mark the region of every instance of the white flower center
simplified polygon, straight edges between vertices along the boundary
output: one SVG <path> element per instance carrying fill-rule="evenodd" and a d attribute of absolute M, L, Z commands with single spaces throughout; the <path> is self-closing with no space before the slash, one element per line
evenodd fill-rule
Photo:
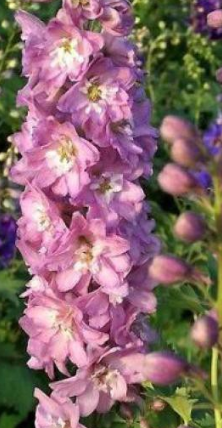
<path fill-rule="evenodd" d="M 78 42 L 76 39 L 68 38 L 63 38 L 60 43 L 59 47 L 56 47 L 56 48 L 52 53 L 54 60 L 53 62 L 54 66 L 59 66 L 63 68 L 68 67 L 69 69 L 72 65 L 73 67 L 73 62 L 74 60 L 80 63 L 80 64 L 84 62 L 84 56 L 79 54 L 77 50 L 78 46 Z"/>
<path fill-rule="evenodd" d="M 100 84 L 96 81 L 92 80 L 86 80 L 85 84 L 84 85 L 80 90 L 82 93 L 86 95 L 89 102 L 88 103 L 87 108 L 86 106 L 85 111 L 88 115 L 93 109 L 97 114 L 101 114 L 107 106 L 109 104 L 110 104 L 114 97 L 117 93 L 119 89 L 119 87 L 113 84 L 109 86 L 109 85 Z"/>
<path fill-rule="evenodd" d="M 99 194 L 104 197 L 107 203 L 110 203 L 113 198 L 115 194 L 121 192 L 123 187 L 123 175 L 121 174 L 111 174 L 107 173 L 102 176 L 102 177 L 95 179 L 95 181 L 91 184 L 90 188 L 95 191 Z"/>
<path fill-rule="evenodd" d="M 74 270 L 79 271 L 83 271 L 81 272 L 85 273 L 90 270 L 92 274 L 94 274 L 99 271 L 98 260 L 99 253 L 100 255 L 102 251 L 102 247 L 99 245 L 95 245 L 93 246 L 88 239 L 83 236 L 80 236 L 79 239 L 80 244 L 79 248 L 75 251 L 75 256 L 77 256 L 78 261 L 74 263 Z"/>
<path fill-rule="evenodd" d="M 74 164 L 77 151 L 71 139 L 66 137 L 62 137 L 59 143 L 58 147 L 53 150 L 49 150 L 46 155 L 46 157 L 49 167 L 55 171 L 56 175 L 60 176 L 70 171 Z"/>
<path fill-rule="evenodd" d="M 44 205 L 40 203 L 35 203 L 37 204 L 33 204 L 34 211 L 33 214 L 33 218 L 37 225 L 37 230 L 40 232 L 42 232 L 48 229 L 51 223 L 50 219 L 45 209 Z"/>
<path fill-rule="evenodd" d="M 117 370 L 110 369 L 106 367 L 102 366 L 97 366 L 96 370 L 95 370 L 93 376 L 92 374 L 91 378 L 93 382 L 99 390 L 108 393 L 112 396 L 112 392 L 115 385 L 116 385 L 116 381 L 118 377 L 119 373 Z"/>
<path fill-rule="evenodd" d="M 50 428 L 68 428 L 68 426 L 66 422 L 61 418 L 58 418 L 56 421 L 49 413 L 47 416 L 47 420 L 50 424 Z"/>

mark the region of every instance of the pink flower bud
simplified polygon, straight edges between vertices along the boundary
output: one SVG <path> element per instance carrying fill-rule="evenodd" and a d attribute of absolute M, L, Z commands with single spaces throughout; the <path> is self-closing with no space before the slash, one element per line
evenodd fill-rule
<path fill-rule="evenodd" d="M 161 172 L 158 177 L 158 182 L 162 190 L 174 196 L 184 195 L 188 193 L 197 188 L 197 183 L 194 177 L 187 170 L 180 166 L 172 163 L 170 163 L 165 166 Z"/>
<path fill-rule="evenodd" d="M 217 342 L 218 341 L 219 331 L 218 324 L 217 320 L 210 315 L 204 315 L 196 320 L 191 330 L 191 337 L 194 342 L 198 347 L 203 348 L 209 349 L 213 347 Z"/>
<path fill-rule="evenodd" d="M 156 399 L 156 401 L 155 399 L 151 405 L 151 409 L 156 412 L 160 412 L 163 411 L 166 406 L 166 403 L 162 400 L 160 399 Z"/>
<path fill-rule="evenodd" d="M 179 216 L 175 224 L 174 229 L 175 235 L 185 242 L 191 242 L 189 243 L 195 242 L 202 239 L 205 233 L 206 229 L 206 225 L 204 220 L 202 216 L 193 212 L 185 212 Z"/>
<path fill-rule="evenodd" d="M 154 258 L 150 266 L 149 271 L 150 276 L 154 279 L 160 283 L 164 285 L 170 285 L 177 282 L 183 281 L 188 278 L 189 278 L 192 270 L 192 267 L 183 260 L 174 256 L 168 255 L 159 255 Z"/>
<path fill-rule="evenodd" d="M 150 426 L 147 421 L 143 418 L 141 416 L 140 421 L 140 428 L 150 428 Z"/>
<path fill-rule="evenodd" d="M 196 145 L 195 146 L 194 142 L 186 139 L 180 138 L 173 143 L 171 150 L 171 158 L 177 163 L 185 167 L 192 167 L 196 162 L 201 161 L 201 155 L 200 151 Z"/>
<path fill-rule="evenodd" d="M 184 119 L 178 117 L 176 116 L 170 115 L 165 117 L 162 123 L 160 130 L 161 135 L 163 139 L 167 142 L 171 144 L 176 140 L 180 138 L 184 138 L 189 140 L 195 139 L 197 136 L 197 132 L 193 125 L 191 123 Z"/>
<path fill-rule="evenodd" d="M 144 372 L 146 376 L 147 380 L 155 384 L 160 385 L 167 385 L 172 383 L 176 381 L 182 374 L 186 373 L 189 367 L 188 363 L 183 359 L 170 352 L 153 352 L 146 355 L 144 367 Z"/>
<path fill-rule="evenodd" d="M 222 10 L 218 10 L 220 9 L 213 11 L 207 15 L 207 22 L 208 26 L 215 29 L 220 28 L 222 27 Z"/>
<path fill-rule="evenodd" d="M 216 71 L 216 78 L 219 83 L 222 83 L 222 67 L 220 68 Z"/>

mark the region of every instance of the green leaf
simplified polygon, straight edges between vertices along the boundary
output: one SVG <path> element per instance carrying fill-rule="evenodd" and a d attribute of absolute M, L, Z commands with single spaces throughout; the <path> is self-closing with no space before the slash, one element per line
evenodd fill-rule
<path fill-rule="evenodd" d="M 0 295 L 1 295 L 17 304 L 18 304 L 18 296 L 24 287 L 25 281 L 24 279 L 16 277 L 13 274 L 6 270 L 2 270 L 1 272 L 0 270 Z"/>
<path fill-rule="evenodd" d="M 21 422 L 23 418 L 21 415 L 17 414 L 13 415 L 11 414 L 3 413 L 0 417 L 0 428 L 14 428 Z"/>
<path fill-rule="evenodd" d="M 187 393 L 186 388 L 177 388 L 174 395 L 170 397 L 166 397 L 162 396 L 161 398 L 170 405 L 173 410 L 182 418 L 185 424 L 189 423 L 191 419 L 191 415 L 193 407 L 197 400 L 193 399 L 190 399 L 188 394 Z"/>
<path fill-rule="evenodd" d="M 2 388 L 1 386 L 0 391 L 0 405 L 5 407 L 7 409 L 13 409 L 20 415 L 24 417 L 32 410 L 33 404 L 33 390 L 35 386 L 36 380 L 35 376 L 32 373 L 26 366 L 21 365 L 17 365 L 1 362 L 0 367 L 0 376 Z"/>

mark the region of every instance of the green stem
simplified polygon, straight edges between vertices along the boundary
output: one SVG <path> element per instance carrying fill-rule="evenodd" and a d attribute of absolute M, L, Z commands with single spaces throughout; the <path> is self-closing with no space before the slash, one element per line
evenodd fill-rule
<path fill-rule="evenodd" d="M 216 311 L 217 309 L 219 328 L 222 328 L 222 192 L 221 185 L 220 174 L 217 167 L 215 169 L 215 173 L 213 177 L 214 185 L 214 201 L 215 219 L 217 234 L 217 250 L 218 272 L 218 285 L 217 294 Z M 214 413 L 215 415 L 215 424 L 216 428 L 222 428 L 222 421 L 221 410 L 217 407 L 220 403 L 219 391 L 218 384 L 218 373 L 219 353 L 219 349 L 215 347 L 212 351 L 211 374 L 211 381 L 212 391 L 215 403 Z"/>
<path fill-rule="evenodd" d="M 4 72 L 5 68 L 5 64 L 8 56 L 11 51 L 11 50 L 13 43 L 14 38 L 17 33 L 17 29 L 14 29 L 11 34 L 8 40 L 4 53 L 0 62 L 0 80 L 2 80 L 2 73 Z"/>
<path fill-rule="evenodd" d="M 212 393 L 214 398 L 215 404 L 219 404 L 218 380 L 218 361 L 219 353 L 217 348 L 213 348 L 212 352 L 211 371 L 211 381 Z M 221 412 L 216 405 L 215 405 L 214 411 L 215 419 L 215 427 L 217 428 L 221 428 L 222 426 Z"/>

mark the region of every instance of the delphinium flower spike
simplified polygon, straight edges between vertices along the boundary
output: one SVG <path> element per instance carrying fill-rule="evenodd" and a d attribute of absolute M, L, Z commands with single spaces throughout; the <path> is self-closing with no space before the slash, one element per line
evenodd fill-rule
<path fill-rule="evenodd" d="M 11 139 L 22 156 L 12 170 L 13 181 L 25 186 L 21 199 L 22 216 L 19 220 L 17 245 L 32 275 L 23 296 L 27 298 L 27 305 L 20 324 L 29 336 L 28 351 L 30 358 L 28 365 L 34 369 L 44 369 L 51 380 L 55 380 L 55 367 L 66 379 L 51 383 L 52 391 L 50 399 L 37 389 L 35 395 L 39 401 L 36 417 L 36 428 L 44 428 L 49 423 L 56 427 L 80 427 L 79 418 L 95 411 L 106 413 L 116 401 L 125 402 L 136 398 L 137 393 L 134 385 L 148 379 L 161 384 L 173 381 L 187 369 L 184 361 L 170 353 L 149 353 L 149 344 L 154 339 L 143 318 L 156 311 L 156 299 L 153 293 L 156 282 L 149 275 L 148 268 L 153 258 L 159 251 L 159 242 L 152 233 L 154 223 L 149 217 L 149 209 L 139 182 L 140 177 L 149 178 L 152 170 L 152 158 L 156 148 L 156 131 L 150 124 L 151 107 L 144 90 L 144 74 L 140 68 L 136 48 L 127 38 L 132 29 L 133 17 L 130 3 L 126 0 L 91 0 L 87 2 L 64 0 L 62 7 L 48 25 L 24 11 L 17 12 L 16 19 L 22 29 L 23 51 L 23 73 L 28 80 L 27 85 L 18 93 L 18 104 L 28 107 L 28 116 L 20 131 Z M 76 376 L 70 377 L 70 365 L 76 368 Z M 167 365 L 169 369 L 165 376 L 161 376 L 161 370 Z"/>

